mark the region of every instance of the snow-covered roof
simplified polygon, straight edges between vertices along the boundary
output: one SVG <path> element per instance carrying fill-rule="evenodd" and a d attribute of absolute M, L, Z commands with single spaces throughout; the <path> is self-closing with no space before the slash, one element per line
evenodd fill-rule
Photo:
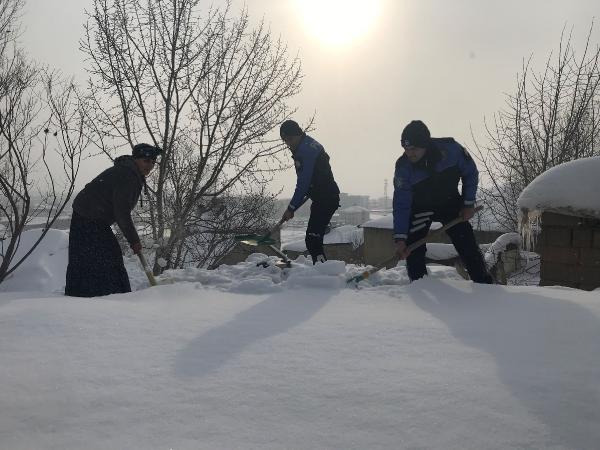
<path fill-rule="evenodd" d="M 352 206 L 341 210 L 340 213 L 362 213 L 367 212 L 368 214 L 369 210 L 368 209 L 358 206 Z"/>
<path fill-rule="evenodd" d="M 324 236 L 324 244 L 345 244 L 352 243 L 356 248 L 363 243 L 363 229 L 353 225 L 345 225 L 333 229 Z M 286 250 L 300 252 L 307 251 L 304 239 L 302 239 L 282 245 L 282 250 Z"/>
<path fill-rule="evenodd" d="M 591 157 L 571 161 L 552 168 L 537 177 L 523 190 L 518 200 L 518 205 L 522 210 L 537 211 L 550 211 L 570 215 L 600 218 L 600 157 Z"/>
<path fill-rule="evenodd" d="M 390 214 L 379 218 L 368 221 L 361 225 L 362 228 L 370 228 L 389 229 L 393 229 L 393 215 Z"/>
<path fill-rule="evenodd" d="M 293 241 L 282 245 L 281 248 L 282 251 L 286 251 L 303 252 L 307 250 L 305 242 L 302 240 L 296 240 L 298 241 Z"/>

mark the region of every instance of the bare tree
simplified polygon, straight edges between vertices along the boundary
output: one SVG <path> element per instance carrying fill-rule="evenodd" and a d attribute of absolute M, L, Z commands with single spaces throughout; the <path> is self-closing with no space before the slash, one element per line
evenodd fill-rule
<path fill-rule="evenodd" d="M 546 61 L 545 70 L 539 74 L 533 73 L 530 67 L 532 59 L 523 64 L 522 72 L 518 77 L 516 93 L 507 97 L 507 107 L 495 115 L 493 125 L 485 124 L 489 144 L 482 148 L 476 143 L 476 154 L 483 163 L 487 179 L 481 191 L 484 198 L 496 220 L 504 229 L 518 231 L 518 209 L 516 205 L 518 197 L 524 188 L 536 177 L 552 167 L 579 158 L 600 155 L 599 139 L 600 135 L 600 47 L 591 43 L 593 24 L 588 34 L 583 52 L 578 57 L 572 44 L 572 32 L 567 36 L 562 33 L 556 59 L 552 53 Z"/>
<path fill-rule="evenodd" d="M 282 167 L 280 156 L 283 146 L 270 132 L 293 112 L 285 103 L 300 90 L 301 73 L 298 58 L 289 58 L 284 43 L 274 39 L 263 23 L 252 29 L 245 9 L 235 18 L 230 18 L 230 3 L 222 9 L 202 9 L 199 0 L 95 0 L 86 28 L 86 39 L 80 44 L 89 61 L 90 91 L 96 110 L 97 142 L 99 150 L 110 155 L 145 140 L 164 149 L 158 168 L 148 181 L 154 194 L 142 214 L 156 249 L 155 272 L 160 272 L 163 268 L 182 267 L 193 243 L 202 240 L 198 235 L 211 228 L 200 226 L 200 222 L 213 220 L 218 197 L 232 198 L 234 192 L 243 197 L 252 198 L 270 179 L 271 171 Z M 239 227 L 220 221 L 221 234 Z M 195 264 L 202 259 L 192 257 Z"/>
<path fill-rule="evenodd" d="M 74 85 L 70 82 L 64 81 L 61 76 L 29 62 L 16 43 L 17 19 L 22 4 L 21 0 L 0 0 L 0 283 L 16 270 L 38 245 L 70 199 L 79 167 L 81 153 L 86 144 L 85 131 L 85 109 Z M 25 227 L 34 219 L 41 222 L 42 231 L 35 241 L 24 248 L 21 239 Z"/>
<path fill-rule="evenodd" d="M 182 264 L 184 261 L 197 267 L 207 267 L 222 255 L 231 250 L 235 243 L 231 238 L 232 233 L 240 234 L 263 227 L 265 223 L 264 218 L 270 216 L 274 206 L 274 195 L 260 190 L 252 195 L 235 195 L 221 196 L 207 207 L 201 208 L 197 213 L 195 225 L 192 217 L 188 222 L 191 231 L 189 239 L 183 240 L 176 250 L 176 258 L 174 262 L 176 266 Z"/>

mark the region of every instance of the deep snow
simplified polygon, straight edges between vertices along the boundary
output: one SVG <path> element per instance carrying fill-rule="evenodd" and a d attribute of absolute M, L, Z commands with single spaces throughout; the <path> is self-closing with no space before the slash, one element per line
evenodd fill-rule
<path fill-rule="evenodd" d="M 431 265 L 431 277 L 408 285 L 403 266 L 381 272 L 357 288 L 345 286 L 345 279 L 363 269 L 336 261 L 313 267 L 300 257 L 286 274 L 276 268 L 256 267 L 265 257 L 255 253 L 247 262 L 213 271 L 198 270 L 172 271 L 160 278 L 168 284 L 150 288 L 134 259 L 126 261 L 136 292 L 93 299 L 70 298 L 53 291 L 64 274 L 66 242 L 57 235 L 54 248 L 49 244 L 0 288 L 0 425 L 0 448 L 12 449 L 402 449 L 505 449 L 509 448 L 596 449 L 600 440 L 600 291 L 586 292 L 563 288 L 484 286 L 461 280 L 454 269 Z M 44 283 L 33 283 L 37 269 L 48 275 Z"/>

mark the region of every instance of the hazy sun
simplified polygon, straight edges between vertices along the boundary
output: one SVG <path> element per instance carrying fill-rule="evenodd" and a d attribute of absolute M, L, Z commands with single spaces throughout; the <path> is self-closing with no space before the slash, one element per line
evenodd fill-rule
<path fill-rule="evenodd" d="M 335 46 L 349 44 L 367 33 L 381 13 L 382 5 L 382 0 L 294 0 L 295 5 L 306 27 L 311 34 L 324 43 Z"/>

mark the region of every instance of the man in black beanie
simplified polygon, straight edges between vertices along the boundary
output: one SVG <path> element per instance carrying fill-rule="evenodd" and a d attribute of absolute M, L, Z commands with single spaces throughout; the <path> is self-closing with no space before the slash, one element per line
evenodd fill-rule
<path fill-rule="evenodd" d="M 111 229 L 112 225 L 116 222 L 135 254 L 142 252 L 141 242 L 131 217 L 131 212 L 138 201 L 142 188 L 146 186 L 145 179 L 153 169 L 161 149 L 148 144 L 138 144 L 133 147 L 131 156 L 125 155 L 117 157 L 114 161 L 114 166 L 105 170 L 84 187 L 74 199 L 69 238 L 69 259 L 66 277 L 65 294 L 70 296 L 91 297 L 131 291 L 128 275 L 124 265 L 121 249 Z"/>
<path fill-rule="evenodd" d="M 312 201 L 310 216 L 306 232 L 305 243 L 314 263 L 326 261 L 323 243 L 326 228 L 339 205 L 339 189 L 334 179 L 329 161 L 329 157 L 322 145 L 305 133 L 295 121 L 287 120 L 280 126 L 280 136 L 291 151 L 297 175 L 297 181 L 295 191 L 288 207 L 284 213 L 281 220 L 284 222 L 293 218 L 295 211 L 306 202 L 309 197 Z"/>
<path fill-rule="evenodd" d="M 478 171 L 475 163 L 466 150 L 452 138 L 432 138 L 428 128 L 422 121 L 416 120 L 409 123 L 402 132 L 401 144 L 405 151 L 396 163 L 394 179 L 394 197 L 393 201 L 394 233 L 397 254 L 400 259 L 406 259 L 407 271 L 411 282 L 427 274 L 425 262 L 426 246 L 422 246 L 410 252 L 406 249 L 410 244 L 426 236 L 433 221 L 447 223 L 459 216 L 463 218 L 462 222 L 450 228 L 446 231 L 460 256 L 473 282 L 491 284 L 493 280 L 486 267 L 469 221 L 473 217 L 478 181 Z M 458 182 L 462 180 L 462 193 L 458 191 Z"/>

